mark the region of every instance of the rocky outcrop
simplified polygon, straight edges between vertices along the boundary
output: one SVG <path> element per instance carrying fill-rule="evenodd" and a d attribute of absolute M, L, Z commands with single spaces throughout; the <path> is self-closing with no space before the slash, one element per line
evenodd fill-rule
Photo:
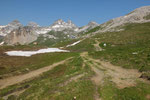
<path fill-rule="evenodd" d="M 62 31 L 67 29 L 70 30 L 74 31 L 78 31 L 78 27 L 74 24 L 73 24 L 71 20 L 68 20 L 68 22 L 65 22 L 61 19 L 60 19 L 56 21 L 48 28 L 51 28 L 51 30 L 56 31 Z"/>
<path fill-rule="evenodd" d="M 34 22 L 30 22 L 26 25 L 32 27 L 39 27 L 41 26 Z"/>
<path fill-rule="evenodd" d="M 89 24 L 82 27 L 77 31 L 79 32 L 85 32 L 89 30 L 98 26 L 99 26 L 99 24 L 93 21 L 92 21 L 88 23 Z"/>
<path fill-rule="evenodd" d="M 22 27 L 23 25 L 17 20 L 15 20 L 13 21 L 7 25 L 3 26 L 0 27 L 0 34 L 1 36 L 5 36 L 13 30 L 19 28 L 17 27 Z"/>
<path fill-rule="evenodd" d="M 38 36 L 32 28 L 28 26 L 24 27 L 20 27 L 17 29 L 15 29 L 8 34 L 4 39 L 4 42 L 8 45 L 15 45 L 19 44 L 23 45 L 28 44 L 36 40 Z"/>

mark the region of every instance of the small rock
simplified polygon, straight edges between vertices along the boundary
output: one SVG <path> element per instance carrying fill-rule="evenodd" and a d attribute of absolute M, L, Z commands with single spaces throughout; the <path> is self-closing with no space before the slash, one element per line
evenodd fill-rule
<path fill-rule="evenodd" d="M 131 53 L 134 55 L 135 55 L 139 54 L 136 52 Z"/>
<path fill-rule="evenodd" d="M 74 97 L 73 100 L 76 100 L 76 97 Z"/>
<path fill-rule="evenodd" d="M 108 45 L 105 43 L 102 45 L 105 47 Z"/>

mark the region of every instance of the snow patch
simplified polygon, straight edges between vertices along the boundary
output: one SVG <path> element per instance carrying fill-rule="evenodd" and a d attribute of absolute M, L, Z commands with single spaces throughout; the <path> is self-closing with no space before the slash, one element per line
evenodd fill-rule
<path fill-rule="evenodd" d="M 4 42 L 3 40 L 0 44 L 1 45 L 5 44 L 4 43 Z"/>
<path fill-rule="evenodd" d="M 46 53 L 53 52 L 70 52 L 66 50 L 62 50 L 57 48 L 48 48 L 46 49 L 41 49 L 37 51 L 11 51 L 5 52 L 7 55 L 12 56 L 24 56 L 29 57 L 36 54 Z"/>
<path fill-rule="evenodd" d="M 81 40 L 80 40 L 76 42 L 75 42 L 72 44 L 65 46 L 68 47 L 73 46 L 81 42 Z"/>

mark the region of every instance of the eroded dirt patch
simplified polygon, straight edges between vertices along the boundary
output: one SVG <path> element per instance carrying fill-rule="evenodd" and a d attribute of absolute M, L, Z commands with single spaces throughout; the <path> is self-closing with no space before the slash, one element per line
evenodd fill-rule
<path fill-rule="evenodd" d="M 16 84 L 28 79 L 39 76 L 40 75 L 43 73 L 48 71 L 59 65 L 64 63 L 68 60 L 72 58 L 68 58 L 68 59 L 61 61 L 57 63 L 55 63 L 52 65 L 38 69 L 30 72 L 26 74 L 16 76 L 10 77 L 4 79 L 0 79 L 0 89 L 2 89 L 8 86 Z"/>
<path fill-rule="evenodd" d="M 150 94 L 145 97 L 149 100 L 150 100 Z"/>
<path fill-rule="evenodd" d="M 96 51 L 102 51 L 103 50 L 99 45 L 99 41 L 95 40 L 95 42 L 97 43 L 93 44 L 95 48 Z"/>
<path fill-rule="evenodd" d="M 90 62 L 92 62 L 92 64 L 89 64 L 93 70 L 96 74 L 93 78 L 93 81 L 97 84 L 99 84 L 104 81 L 102 80 L 106 78 L 104 77 L 110 77 L 110 79 L 108 80 L 110 80 L 116 84 L 118 88 L 123 88 L 127 87 L 134 86 L 136 85 L 136 81 L 138 80 L 142 80 L 141 81 L 143 80 L 139 78 L 141 75 L 141 73 L 134 69 L 125 69 L 119 66 L 117 66 L 113 65 L 108 62 L 98 60 L 94 59 L 89 56 L 88 57 L 88 53 L 82 53 L 81 55 L 86 62 L 87 62 L 87 60 Z M 85 58 L 87 59 L 84 59 Z"/>
<path fill-rule="evenodd" d="M 61 86 L 60 87 L 66 86 L 68 84 L 73 81 L 76 81 L 85 75 L 85 73 L 83 73 L 72 77 L 63 83 L 59 85 Z"/>

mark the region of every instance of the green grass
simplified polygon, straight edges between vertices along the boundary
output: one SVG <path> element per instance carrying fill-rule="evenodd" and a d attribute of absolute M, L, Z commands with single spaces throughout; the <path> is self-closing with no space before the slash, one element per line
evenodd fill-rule
<path fill-rule="evenodd" d="M 98 26 L 84 33 L 85 34 L 89 34 L 97 31 L 102 29 L 102 27 Z"/>
<path fill-rule="evenodd" d="M 100 86 L 99 88 L 99 92 L 102 99 L 103 97 L 103 100 L 147 100 L 146 96 L 147 98 L 147 94 L 148 96 L 150 93 L 150 88 L 149 84 L 142 83 L 140 82 L 134 87 L 128 87 L 123 89 L 119 89 L 114 85 L 116 84 L 109 82 L 111 81 L 105 81 L 104 86 Z"/>
<path fill-rule="evenodd" d="M 72 39 L 70 40 L 66 40 L 58 42 L 53 46 L 55 47 L 64 47 L 75 42 L 79 40 L 80 39 Z"/>
<path fill-rule="evenodd" d="M 116 65 L 121 66 L 125 68 L 134 68 L 140 71 L 149 72 L 150 70 L 150 23 L 145 23 L 141 24 L 128 24 L 124 26 L 125 30 L 120 32 L 110 32 L 98 34 L 90 38 L 85 39 L 75 46 L 66 48 L 72 52 L 68 53 L 51 53 L 35 55 L 30 57 L 11 57 L 7 56 L 2 53 L 7 50 L 22 49 L 37 49 L 38 47 L 28 46 L 30 47 L 24 46 L 18 46 L 17 48 L 13 47 L 1 47 L 0 52 L 1 50 L 0 63 L 3 67 L 0 71 L 1 74 L 22 72 L 23 73 L 28 72 L 24 69 L 28 68 L 30 72 L 30 70 L 37 69 L 54 63 L 70 57 L 74 57 L 64 64 L 60 65 L 49 71 L 44 73 L 40 76 L 30 80 L 28 80 L 22 83 L 13 85 L 1 90 L 0 93 L 0 97 L 4 96 L 12 92 L 17 91 L 22 87 L 29 86 L 24 92 L 17 97 L 12 95 L 8 99 L 21 100 L 19 99 L 26 100 L 71 100 L 75 97 L 77 97 L 77 100 L 94 100 L 94 96 L 96 88 L 92 81 L 90 79 L 94 73 L 88 65 L 83 66 L 83 59 L 79 55 L 79 53 L 84 52 L 89 52 L 89 55 L 94 58 L 99 59 L 106 60 Z M 117 88 L 115 84 L 109 79 L 105 79 L 103 84 L 98 87 L 98 92 L 100 96 L 103 100 L 146 100 L 147 95 L 150 95 L 150 85 L 147 83 L 137 82 L 137 85 L 132 87 L 128 87 L 121 89 Z M 71 78 L 78 75 L 86 73 L 82 78 L 76 81 L 72 81 L 67 84 L 63 86 L 62 85 Z M 64 42 L 60 42 L 55 45 L 56 47 L 63 46 L 73 43 L 78 40 L 67 40 Z M 95 38 L 100 42 L 99 46 L 105 50 L 103 51 L 95 51 L 93 44 L 95 44 Z M 105 48 L 104 43 L 108 44 Z M 148 72 L 144 74 L 149 75 Z M 92 63 L 91 61 L 87 63 Z"/>
<path fill-rule="evenodd" d="M 148 15 L 144 17 L 144 19 L 149 20 L 150 18 L 150 14 L 148 14 Z"/>
<path fill-rule="evenodd" d="M 67 58 L 78 55 L 78 53 L 46 53 L 44 54 L 40 54 L 34 55 L 30 57 L 21 57 L 1 56 L 0 59 L 0 75 L 6 74 L 9 73 L 16 74 L 25 73 L 29 71 L 37 69 L 43 67 L 50 65 L 56 62 L 58 62 Z"/>
<path fill-rule="evenodd" d="M 13 91 L 17 90 L 17 88 L 22 87 L 26 85 L 30 85 L 30 87 L 18 97 L 16 97 L 20 100 L 20 99 L 25 100 L 32 100 L 36 99 L 41 100 L 72 100 L 74 96 L 77 97 L 78 100 L 85 100 L 86 98 L 89 100 L 93 100 L 94 96 L 95 87 L 91 81 L 88 77 L 93 74 L 89 67 L 87 65 L 84 67 L 82 67 L 83 63 L 83 60 L 79 57 L 81 56 L 76 56 L 76 57 L 70 60 L 64 64 L 60 65 L 49 71 L 44 73 L 39 77 L 27 81 L 23 83 L 7 87 L 7 88 L 1 90 L 0 92 L 0 96 L 3 96 Z M 82 79 L 77 81 L 73 81 L 63 86 L 60 85 L 62 84 L 72 77 L 82 73 L 86 73 L 86 74 Z M 13 97 L 12 95 L 10 98 Z"/>
<path fill-rule="evenodd" d="M 66 48 L 69 50 L 73 52 L 79 52 L 92 51 L 94 50 L 94 46 L 92 45 L 96 42 L 92 39 L 88 38 L 84 40 L 74 46 Z"/>
<path fill-rule="evenodd" d="M 125 31 L 117 32 L 110 32 L 97 35 L 92 38 L 99 38 L 100 46 L 104 49 L 105 49 L 104 51 L 94 52 L 90 52 L 90 55 L 94 57 L 94 58 L 101 59 L 109 60 L 112 63 L 116 65 L 119 65 L 125 68 L 133 68 L 138 69 L 141 71 L 146 71 L 150 70 L 150 62 L 149 58 L 150 52 L 150 28 L 149 30 L 150 23 L 146 23 L 142 24 L 130 24 L 124 27 L 125 29 Z M 103 45 L 105 42 L 107 45 L 105 48 Z"/>

